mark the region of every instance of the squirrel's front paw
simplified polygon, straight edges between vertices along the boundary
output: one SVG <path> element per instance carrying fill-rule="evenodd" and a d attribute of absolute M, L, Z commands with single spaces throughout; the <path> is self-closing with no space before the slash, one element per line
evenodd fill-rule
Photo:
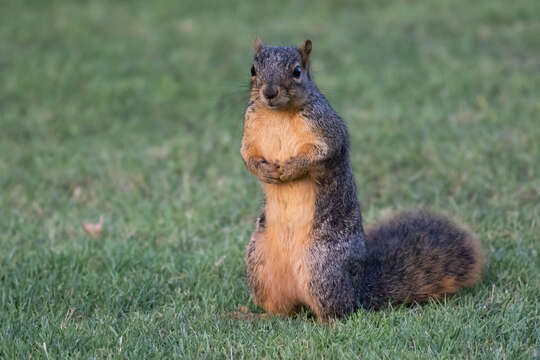
<path fill-rule="evenodd" d="M 278 184 L 282 182 L 280 179 L 281 172 L 281 168 L 279 163 L 273 162 L 269 162 L 262 158 L 258 158 L 260 159 L 255 160 L 255 167 L 257 171 L 257 176 L 262 182 L 274 184 Z"/>
<path fill-rule="evenodd" d="M 281 171 L 280 180 L 284 182 L 294 180 L 304 176 L 307 172 L 305 165 L 305 162 L 302 158 L 292 157 L 285 162 L 281 167 Z"/>

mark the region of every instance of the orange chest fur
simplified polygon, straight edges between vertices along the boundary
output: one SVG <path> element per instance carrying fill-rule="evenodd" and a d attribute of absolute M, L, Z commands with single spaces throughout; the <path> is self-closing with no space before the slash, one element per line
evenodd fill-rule
<path fill-rule="evenodd" d="M 301 147 L 306 144 L 317 142 L 316 135 L 309 126 L 307 121 L 303 116 L 296 112 L 271 110 L 262 108 L 252 112 L 246 119 L 244 130 L 244 135 L 249 141 L 255 147 L 262 157 L 269 161 L 278 161 L 282 163 L 292 157 L 297 155 Z"/>

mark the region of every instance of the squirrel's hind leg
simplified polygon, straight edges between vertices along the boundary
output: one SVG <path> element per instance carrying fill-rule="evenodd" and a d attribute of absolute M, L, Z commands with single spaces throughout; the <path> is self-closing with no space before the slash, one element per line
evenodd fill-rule
<path fill-rule="evenodd" d="M 365 252 L 363 235 L 338 240 L 318 241 L 314 243 L 309 253 L 308 260 L 310 271 L 310 279 L 307 287 L 309 296 L 308 304 L 321 322 L 326 322 L 349 315 L 357 310 L 362 306 L 358 291 L 358 286 L 363 276 L 363 256 Z"/>

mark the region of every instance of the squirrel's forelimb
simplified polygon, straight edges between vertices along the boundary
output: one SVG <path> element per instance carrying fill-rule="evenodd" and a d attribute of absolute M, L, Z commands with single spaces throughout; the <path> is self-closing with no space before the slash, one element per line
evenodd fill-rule
<path fill-rule="evenodd" d="M 322 142 L 316 143 L 318 144 L 308 143 L 302 145 L 296 154 L 285 161 L 281 167 L 281 172 L 280 179 L 285 182 L 297 179 L 310 173 L 312 173 L 316 178 L 320 169 L 321 162 L 327 158 L 328 152 L 328 147 Z"/>
<path fill-rule="evenodd" d="M 267 159 L 263 158 L 257 150 L 255 145 L 250 145 L 247 138 L 245 135 L 242 142 L 241 153 L 242 157 L 249 171 L 257 177 L 261 182 L 276 184 L 283 182 L 280 178 L 282 172 L 279 163 L 275 162 L 269 162 Z"/>

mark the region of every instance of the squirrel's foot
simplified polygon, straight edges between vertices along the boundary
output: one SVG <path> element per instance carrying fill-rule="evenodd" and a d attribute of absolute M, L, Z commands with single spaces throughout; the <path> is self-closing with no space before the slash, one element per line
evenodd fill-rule
<path fill-rule="evenodd" d="M 286 161 L 281 167 L 281 173 L 279 178 L 283 182 L 291 181 L 299 178 L 303 176 L 307 173 L 306 160 L 302 158 L 298 157 L 292 157 Z"/>
<path fill-rule="evenodd" d="M 282 182 L 280 179 L 281 169 L 279 163 L 275 162 L 270 162 L 263 158 L 259 158 L 254 160 L 255 164 L 256 174 L 257 176 L 262 182 L 274 184 L 278 184 Z"/>

